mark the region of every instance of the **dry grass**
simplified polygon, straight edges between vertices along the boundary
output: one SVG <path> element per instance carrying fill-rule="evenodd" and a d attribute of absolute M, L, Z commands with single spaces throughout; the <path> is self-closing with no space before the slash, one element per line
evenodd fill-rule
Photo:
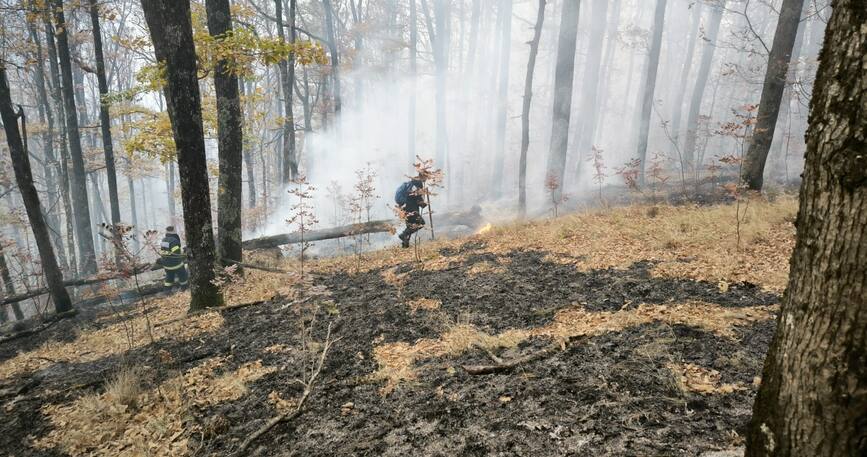
<path fill-rule="evenodd" d="M 73 455 L 138 456 L 144 455 L 159 456 L 186 455 L 189 438 L 200 433 L 198 425 L 192 425 L 187 420 L 187 411 L 191 406 L 205 407 L 237 399 L 247 393 L 246 385 L 276 370 L 272 367 L 263 367 L 260 361 L 245 364 L 236 370 L 219 376 L 214 371 L 225 364 L 226 358 L 212 358 L 202 364 L 164 382 L 157 388 L 135 391 L 134 385 L 141 380 L 139 372 L 118 375 L 104 393 L 87 395 L 68 405 L 46 405 L 41 409 L 56 429 L 35 442 L 39 449 L 54 448 Z M 138 408 L 130 407 L 128 402 L 134 393 Z"/>
<path fill-rule="evenodd" d="M 558 341 L 564 341 L 573 337 L 586 335 L 592 336 L 653 322 L 690 325 L 729 338 L 735 338 L 734 327 L 746 325 L 752 322 L 773 318 L 774 307 L 728 308 L 701 302 L 688 302 L 670 305 L 640 305 L 634 309 L 611 312 L 591 312 L 579 307 L 570 308 L 557 313 L 552 323 L 533 329 L 512 329 L 493 336 L 469 324 L 452 325 L 439 339 L 421 339 L 412 344 L 405 342 L 391 343 L 375 346 L 373 350 L 374 357 L 380 368 L 371 376 L 371 380 L 384 380 L 383 394 L 390 393 L 400 382 L 416 380 L 415 363 L 427 359 L 445 356 L 455 356 L 476 348 L 490 349 L 515 347 L 522 342 L 533 337 L 543 337 Z"/>
<path fill-rule="evenodd" d="M 220 312 L 212 311 L 198 314 L 182 319 L 188 313 L 189 293 L 185 292 L 155 299 L 144 299 L 144 305 L 138 303 L 133 309 L 115 314 L 107 314 L 96 322 L 102 323 L 120 321 L 97 327 L 81 327 L 75 340 L 68 342 L 49 342 L 31 351 L 20 353 L 15 357 L 0 363 L 0 379 L 7 378 L 23 373 L 43 369 L 57 362 L 88 362 L 123 353 L 129 350 L 149 344 L 152 336 L 156 340 L 167 338 L 185 341 L 219 329 L 224 324 Z M 277 294 L 291 296 L 294 278 L 285 275 L 248 270 L 244 280 L 228 285 L 224 292 L 228 305 L 246 303 L 270 299 Z M 148 309 L 146 316 L 141 310 Z"/>
<path fill-rule="evenodd" d="M 720 382 L 720 373 L 716 370 L 708 369 L 692 364 L 681 364 L 671 363 L 666 366 L 673 373 L 677 380 L 677 384 L 680 389 L 685 392 L 689 391 L 704 394 L 710 394 L 729 393 L 739 390 L 744 390 L 748 388 L 740 383 L 732 384 Z"/>
<path fill-rule="evenodd" d="M 427 311 L 432 311 L 440 308 L 443 303 L 439 300 L 435 299 L 423 298 L 419 298 L 415 299 L 409 300 L 406 303 L 409 307 L 412 312 L 414 313 L 420 309 Z"/>
<path fill-rule="evenodd" d="M 573 265 L 583 271 L 610 267 L 625 268 L 637 261 L 650 260 L 661 262 L 653 271 L 653 275 L 732 283 L 748 281 L 779 293 L 785 288 L 788 272 L 788 262 L 794 243 L 795 230 L 792 222 L 797 211 L 797 201 L 789 197 L 782 197 L 773 202 L 754 200 L 747 205 L 742 204 L 741 241 L 737 245 L 736 209 L 734 205 L 699 206 L 632 206 L 598 210 L 552 219 L 496 226 L 486 233 L 467 238 L 422 244 L 419 251 L 422 261 L 416 269 L 424 271 L 436 271 L 459 265 L 466 260 L 466 254 L 445 257 L 439 253 L 444 248 L 457 249 L 469 240 L 483 241 L 486 245 L 485 251 L 502 256 L 512 250 L 537 250 L 548 253 L 546 261 Z M 413 258 L 413 252 L 395 247 L 366 255 L 360 270 L 365 271 L 389 268 Z M 321 260 L 315 267 L 321 272 L 354 271 L 357 265 L 352 257 Z M 385 279 L 393 281 L 402 278 L 397 275 Z M 478 274 L 491 266 L 479 266 Z"/>

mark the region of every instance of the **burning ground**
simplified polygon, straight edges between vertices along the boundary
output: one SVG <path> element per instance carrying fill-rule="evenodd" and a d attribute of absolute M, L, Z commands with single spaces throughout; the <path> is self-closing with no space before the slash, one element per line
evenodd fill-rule
<path fill-rule="evenodd" d="M 774 203 L 752 202 L 738 229 L 732 207 L 628 207 L 493 229 L 471 238 L 422 244 L 418 253 L 394 248 L 366 255 L 310 262 L 310 277 L 250 270 L 245 281 L 228 285 L 226 295 L 235 307 L 184 317 L 184 294 L 86 311 L 31 337 L 0 345 L 0 451 L 9 455 L 231 455 L 271 418 L 283 413 L 289 416 L 248 444 L 245 455 L 491 455 L 694 455 L 737 448 L 746 426 L 786 275 L 794 236 L 794 201 L 782 200 Z M 311 393 L 293 416 L 309 385 Z"/>

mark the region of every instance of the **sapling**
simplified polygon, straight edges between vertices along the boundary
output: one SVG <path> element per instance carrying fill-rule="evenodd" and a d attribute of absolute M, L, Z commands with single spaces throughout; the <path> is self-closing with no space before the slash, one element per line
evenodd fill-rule
<path fill-rule="evenodd" d="M 425 160 L 418 156 L 416 156 L 417 161 L 414 165 L 417 176 L 424 184 L 422 188 L 414 190 L 413 195 L 419 195 L 423 196 L 427 205 L 428 215 L 432 241 L 435 237 L 434 226 L 432 216 L 433 213 L 431 203 L 431 197 L 437 195 L 432 190 L 436 188 L 443 188 L 442 184 L 444 177 L 444 172 L 440 169 L 434 168 L 433 159 L 429 159 Z"/>
<path fill-rule="evenodd" d="M 362 201 L 358 195 L 356 195 L 349 198 L 347 202 L 349 212 L 352 216 L 352 223 L 359 224 L 362 222 L 362 217 L 364 208 Z M 352 235 L 354 242 L 353 248 L 355 254 L 357 271 L 360 271 L 362 256 L 362 251 L 363 235 L 353 233 Z"/>
<path fill-rule="evenodd" d="M 639 184 L 641 160 L 639 158 L 635 158 L 628 161 L 622 166 L 618 168 L 615 168 L 615 174 L 620 176 L 629 190 L 635 192 L 640 192 Z"/>
<path fill-rule="evenodd" d="M 558 192 L 561 186 L 559 180 L 556 175 L 549 173 L 546 177 L 544 185 L 547 191 L 552 196 L 553 210 L 553 216 L 558 218 L 559 206 L 563 203 L 568 200 L 568 196 L 562 192 Z"/>
<path fill-rule="evenodd" d="M 290 217 L 286 220 L 287 224 L 295 226 L 300 235 L 300 242 L 299 246 L 300 254 L 300 271 L 303 276 L 304 270 L 305 253 L 311 244 L 305 241 L 305 235 L 318 221 L 313 211 L 314 207 L 309 203 L 312 198 L 315 188 L 308 183 L 305 176 L 301 175 L 291 182 L 295 185 L 287 192 L 297 199 L 297 203 L 293 204 L 290 208 Z"/>
<path fill-rule="evenodd" d="M 651 188 L 652 200 L 653 204 L 657 204 L 657 188 L 662 186 L 669 180 L 670 176 L 665 175 L 664 168 L 662 164 L 665 158 L 665 156 L 658 152 L 655 152 L 650 162 L 649 174 L 652 180 Z"/>
<path fill-rule="evenodd" d="M 745 187 L 741 180 L 743 160 L 745 145 L 752 141 L 753 127 L 757 121 L 754 114 L 758 108 L 757 105 L 747 104 L 738 109 L 732 109 L 735 119 L 721 124 L 720 129 L 715 133 L 734 138 L 736 145 L 736 154 L 727 155 L 719 158 L 720 162 L 727 165 L 731 168 L 736 168 L 737 181 L 723 186 L 724 190 L 735 200 L 736 249 L 740 250 L 741 236 L 741 226 L 746 217 L 749 206 L 749 199 L 746 199 L 746 203 L 741 211 L 744 195 L 742 191 Z"/>
<path fill-rule="evenodd" d="M 588 161 L 591 161 L 594 169 L 593 176 L 593 181 L 597 183 L 598 187 L 598 196 L 601 204 L 602 202 L 602 185 L 607 175 L 605 172 L 606 167 L 604 163 L 603 150 L 594 145 L 592 147 L 592 154 Z"/>
<path fill-rule="evenodd" d="M 354 185 L 355 195 L 365 214 L 368 224 L 371 220 L 371 209 L 373 208 L 375 200 L 380 197 L 376 195 L 375 180 L 377 175 L 375 171 L 368 162 L 364 168 L 356 171 L 357 181 Z M 370 244 L 370 233 L 367 237 L 368 246 Z"/>

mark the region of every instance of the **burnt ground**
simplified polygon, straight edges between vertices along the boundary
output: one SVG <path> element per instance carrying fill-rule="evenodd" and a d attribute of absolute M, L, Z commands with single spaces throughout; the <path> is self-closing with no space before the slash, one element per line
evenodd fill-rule
<path fill-rule="evenodd" d="M 752 284 L 734 284 L 722 293 L 715 283 L 651 277 L 652 262 L 639 262 L 624 270 L 609 269 L 580 272 L 571 265 L 547 261 L 545 251 L 514 251 L 496 256 L 480 241 L 469 241 L 458 249 L 440 251 L 455 260 L 446 268 L 430 272 L 409 261 L 391 269 L 406 276 L 403 299 L 426 298 L 442 300 L 441 309 L 412 311 L 399 297 L 395 285 L 385 281 L 381 270 L 316 275 L 315 282 L 330 291 L 338 313 L 332 316 L 334 335 L 340 338 L 328 356 L 317 386 L 299 418 L 276 426 L 251 447 L 253 455 L 534 455 L 695 455 L 736 445 L 747 424 L 755 392 L 752 388 L 725 394 L 704 395 L 681 390 L 666 363 L 690 363 L 720 371 L 723 382 L 740 382 L 748 386 L 758 374 L 774 328 L 770 320 L 739 328 L 735 340 L 687 326 L 653 323 L 583 339 L 560 352 L 507 373 L 473 376 L 461 370 L 460 365 L 491 363 L 481 351 L 418 362 L 419 378 L 383 395 L 383 383 L 364 379 L 378 368 L 371 353 L 375 342 L 413 342 L 420 338 L 436 338 L 455 322 L 468 322 L 491 334 L 510 328 L 530 328 L 548 324 L 556 312 L 576 303 L 595 311 L 634 307 L 641 303 L 663 303 L 699 300 L 731 308 L 778 303 L 779 298 Z M 301 361 L 296 352 L 274 354 L 263 349 L 278 343 L 299 347 L 299 314 L 280 300 L 224 312 L 225 326 L 190 342 L 163 340 L 124 355 L 125 360 L 142 365 L 157 365 L 156 355 L 161 348 L 172 353 L 175 369 L 189 369 L 208 357 L 232 354 L 225 371 L 257 359 L 282 369 L 249 385 L 250 392 L 239 400 L 191 412 L 189 420 L 204 425 L 205 433 L 192 439 L 200 455 L 227 455 L 274 414 L 267 397 L 274 390 L 286 399 L 300 396 Z M 69 403 L 80 395 L 102 390 L 105 379 L 120 362 L 120 356 L 79 364 L 63 363 L 1 383 L 6 393 L 0 399 L 0 455 L 64 455 L 31 448 L 29 438 L 47 434 L 52 426 L 39 410 L 43 403 Z M 68 340 L 93 317 L 83 313 L 27 340 L 0 344 L 0 361 L 49 340 Z M 517 357 L 548 344 L 534 339 L 499 355 L 505 358 Z M 470 275 L 469 271 L 478 263 L 500 264 L 497 269 Z M 315 330 L 319 338 L 324 337 L 324 316 Z"/>

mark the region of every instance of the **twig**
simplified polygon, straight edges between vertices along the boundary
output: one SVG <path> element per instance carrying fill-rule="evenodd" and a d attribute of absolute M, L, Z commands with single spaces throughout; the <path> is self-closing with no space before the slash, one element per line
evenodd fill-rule
<path fill-rule="evenodd" d="M 462 367 L 469 375 L 480 375 L 498 373 L 509 371 L 515 368 L 553 355 L 559 351 L 564 350 L 566 346 L 578 337 L 572 337 L 563 344 L 555 342 L 546 348 L 532 353 L 522 357 L 507 361 L 503 361 L 491 353 L 487 354 L 497 363 L 494 365 L 463 365 Z"/>
<path fill-rule="evenodd" d="M 331 340 L 331 323 L 329 323 L 326 338 L 324 344 L 318 363 L 306 384 L 302 395 L 297 405 L 294 410 L 282 413 L 274 417 L 252 434 L 247 437 L 242 443 L 234 455 L 239 456 L 245 452 L 251 443 L 266 433 L 277 424 L 285 421 L 289 421 L 299 416 L 306 401 L 309 397 L 313 389 L 315 381 L 320 373 L 327 354 L 333 342 Z"/>

